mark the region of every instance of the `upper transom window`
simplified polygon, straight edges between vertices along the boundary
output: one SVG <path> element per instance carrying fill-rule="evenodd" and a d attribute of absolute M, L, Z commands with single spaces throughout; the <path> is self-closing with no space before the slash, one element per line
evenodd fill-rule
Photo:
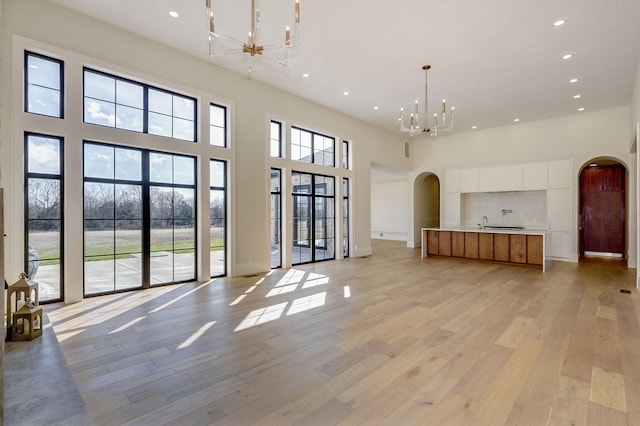
<path fill-rule="evenodd" d="M 295 127 L 291 127 L 291 159 L 309 163 L 333 167 L 335 166 L 335 138 Z"/>
<path fill-rule="evenodd" d="M 87 123 L 168 137 L 181 140 L 196 141 L 196 99 L 96 71 L 84 69 L 84 121 Z"/>
<path fill-rule="evenodd" d="M 58 60 L 41 55 L 29 52 L 25 52 L 25 111 L 27 112 L 59 118 L 63 118 L 63 62 Z"/>
<path fill-rule="evenodd" d="M 221 147 L 227 147 L 226 115 L 227 111 L 226 107 L 214 104 L 210 104 L 210 145 Z"/>

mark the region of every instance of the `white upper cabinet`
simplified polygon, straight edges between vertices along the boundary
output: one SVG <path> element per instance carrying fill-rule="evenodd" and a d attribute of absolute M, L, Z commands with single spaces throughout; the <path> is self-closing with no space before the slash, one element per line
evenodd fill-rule
<path fill-rule="evenodd" d="M 469 193 L 478 192 L 479 188 L 479 181 L 478 168 L 471 169 L 461 169 L 459 178 L 460 190 L 461 193 Z"/>
<path fill-rule="evenodd" d="M 547 189 L 548 183 L 548 162 L 538 162 L 536 163 L 527 163 L 523 165 L 523 190 L 543 190 Z"/>
<path fill-rule="evenodd" d="M 523 186 L 523 171 L 522 164 L 516 164 L 514 165 L 498 166 L 482 168 L 479 169 L 479 191 L 484 192 L 517 191 L 522 190 Z"/>
<path fill-rule="evenodd" d="M 561 160 L 559 161 L 550 161 L 548 164 L 548 188 L 550 189 L 571 188 L 571 175 L 572 167 L 571 160 Z"/>

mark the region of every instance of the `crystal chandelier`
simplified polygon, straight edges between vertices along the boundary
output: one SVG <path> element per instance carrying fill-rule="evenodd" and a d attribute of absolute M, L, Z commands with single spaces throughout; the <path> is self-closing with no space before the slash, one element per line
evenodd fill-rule
<path fill-rule="evenodd" d="M 290 56 L 291 48 L 295 47 L 299 44 L 300 26 L 300 11 L 299 0 L 295 0 L 294 11 L 294 17 L 293 32 L 289 26 L 286 26 L 284 33 L 284 39 L 282 42 L 269 44 L 258 44 L 261 19 L 260 10 L 257 6 L 257 0 L 251 0 L 251 27 L 249 32 L 247 41 L 243 42 L 220 31 L 216 31 L 213 13 L 211 6 L 212 0 L 206 0 L 206 11 L 208 19 L 209 29 L 208 33 L 209 47 L 209 53 L 210 57 L 216 57 L 246 53 L 250 54 L 249 59 L 248 72 L 251 73 L 253 66 L 253 61 L 256 56 L 263 56 L 271 59 L 282 66 L 290 67 Z"/>
<path fill-rule="evenodd" d="M 432 126 L 428 128 L 428 70 L 432 67 L 429 65 L 425 65 L 421 68 L 425 71 L 425 87 L 424 110 L 423 125 L 421 122 L 419 112 L 419 104 L 418 100 L 415 101 L 414 112 L 410 114 L 408 128 L 405 123 L 404 114 L 404 108 L 401 108 L 399 118 L 401 131 L 406 132 L 413 136 L 424 134 L 430 134 L 437 137 L 438 130 L 448 130 L 453 128 L 454 116 L 454 107 L 451 106 L 448 123 L 447 118 L 446 99 L 442 99 L 441 113 L 441 117 L 439 121 L 438 114 L 434 112 Z"/>

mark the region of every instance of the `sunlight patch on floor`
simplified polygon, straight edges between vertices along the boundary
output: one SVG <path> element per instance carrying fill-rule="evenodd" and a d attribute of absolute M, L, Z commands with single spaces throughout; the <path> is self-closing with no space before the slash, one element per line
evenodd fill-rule
<path fill-rule="evenodd" d="M 298 286 L 298 284 L 294 284 L 290 285 L 284 286 L 274 288 L 267 293 L 265 297 L 270 297 L 282 294 L 284 294 L 292 292 L 296 290 Z"/>
<path fill-rule="evenodd" d="M 150 313 L 158 312 L 159 311 L 175 303 L 185 297 L 201 289 L 210 284 L 213 280 L 204 283 L 193 289 L 158 307 L 150 311 Z"/>
<path fill-rule="evenodd" d="M 343 292 L 344 298 L 350 298 L 351 296 L 351 291 L 350 286 L 347 285 L 343 287 Z"/>
<path fill-rule="evenodd" d="M 209 329 L 217 322 L 215 321 L 210 321 L 205 324 L 186 340 L 177 347 L 177 349 L 183 349 L 188 347 L 192 344 L 199 338 Z"/>
<path fill-rule="evenodd" d="M 302 289 L 305 289 L 328 284 L 329 282 L 329 277 L 325 276 L 321 276 L 312 278 L 311 275 L 318 275 L 316 274 L 311 274 L 302 286 Z"/>
<path fill-rule="evenodd" d="M 57 340 L 61 343 L 70 338 L 82 333 L 86 331 L 86 328 L 80 328 L 75 330 L 64 332 L 62 332 L 56 333 Z"/>
<path fill-rule="evenodd" d="M 233 301 L 228 305 L 230 306 L 234 306 L 241 302 L 241 301 L 248 295 L 244 294 L 238 297 Z"/>
<path fill-rule="evenodd" d="M 237 332 L 257 325 L 276 320 L 281 317 L 288 303 L 284 302 L 282 303 L 262 308 L 251 311 L 247 316 L 234 330 Z"/>
<path fill-rule="evenodd" d="M 109 332 L 108 334 L 114 334 L 122 331 L 130 327 L 139 322 L 147 317 L 146 315 L 134 319 L 119 327 Z"/>
<path fill-rule="evenodd" d="M 303 279 L 306 273 L 305 271 L 294 269 L 290 269 L 279 281 L 275 286 L 276 287 L 283 286 L 300 283 Z"/>
<path fill-rule="evenodd" d="M 321 292 L 313 295 L 299 298 L 294 300 L 291 305 L 286 315 L 288 316 L 309 310 L 314 308 L 319 307 L 324 305 L 326 301 L 326 292 Z"/>

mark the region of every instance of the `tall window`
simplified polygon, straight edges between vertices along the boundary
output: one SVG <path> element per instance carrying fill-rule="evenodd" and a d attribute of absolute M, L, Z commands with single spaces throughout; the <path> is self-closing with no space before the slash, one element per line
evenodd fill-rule
<path fill-rule="evenodd" d="M 190 141 L 196 141 L 196 100 L 190 97 L 152 87 L 144 84 L 96 71 L 84 69 L 84 121 L 87 123 L 152 134 Z"/>
<path fill-rule="evenodd" d="M 84 143 L 84 294 L 97 294 L 141 287 L 143 282 L 143 185 L 142 151 L 114 146 Z"/>
<path fill-rule="evenodd" d="M 294 160 L 331 167 L 335 167 L 335 138 L 330 137 L 298 128 L 292 126 L 291 131 L 291 158 Z"/>
<path fill-rule="evenodd" d="M 335 178 L 327 176 L 304 173 L 293 171 L 292 177 L 293 229 L 292 260 L 294 264 L 312 262 L 335 258 L 335 240 Z"/>
<path fill-rule="evenodd" d="M 196 239 L 195 220 L 196 194 L 195 159 L 191 157 L 153 152 L 149 152 L 149 185 L 150 221 L 150 252 L 151 260 L 150 285 L 186 281 L 195 279 L 196 265 L 195 261 Z"/>
<path fill-rule="evenodd" d="M 226 161 L 212 160 L 210 162 L 210 250 L 211 272 L 211 277 L 226 275 L 226 174 Z"/>
<path fill-rule="evenodd" d="M 270 229 L 271 255 L 271 268 L 278 268 L 282 266 L 281 257 L 281 222 L 282 218 L 281 211 L 281 169 L 272 168 L 270 175 L 271 199 Z"/>
<path fill-rule="evenodd" d="M 347 141 L 343 141 L 342 145 L 343 145 L 342 167 L 345 169 L 349 169 L 350 155 L 350 143 Z"/>
<path fill-rule="evenodd" d="M 25 260 L 25 270 L 39 285 L 39 297 L 41 301 L 58 301 L 63 299 L 63 235 L 63 187 L 63 138 L 27 133 L 25 137 L 25 169 L 26 173 L 25 186 L 25 231 L 26 235 Z"/>
<path fill-rule="evenodd" d="M 227 147 L 227 137 L 226 124 L 227 120 L 226 115 L 227 111 L 226 107 L 214 104 L 210 104 L 210 145 L 221 147 Z"/>
<path fill-rule="evenodd" d="M 63 62 L 41 55 L 29 52 L 25 52 L 25 103 L 24 107 L 26 112 L 44 115 L 59 118 L 63 118 Z"/>
<path fill-rule="evenodd" d="M 159 284 L 191 280 L 195 278 L 195 158 L 87 142 L 84 145 L 84 276 L 85 295 L 99 294 Z"/>
<path fill-rule="evenodd" d="M 282 130 L 283 128 L 282 123 L 275 121 L 270 121 L 270 157 L 282 157 Z"/>
<path fill-rule="evenodd" d="M 343 181 L 343 257 L 349 257 L 349 247 L 350 243 L 349 240 L 350 235 L 349 232 L 350 223 L 349 218 L 349 195 L 350 195 L 349 191 L 350 187 L 348 178 L 343 178 L 342 183 Z"/>

